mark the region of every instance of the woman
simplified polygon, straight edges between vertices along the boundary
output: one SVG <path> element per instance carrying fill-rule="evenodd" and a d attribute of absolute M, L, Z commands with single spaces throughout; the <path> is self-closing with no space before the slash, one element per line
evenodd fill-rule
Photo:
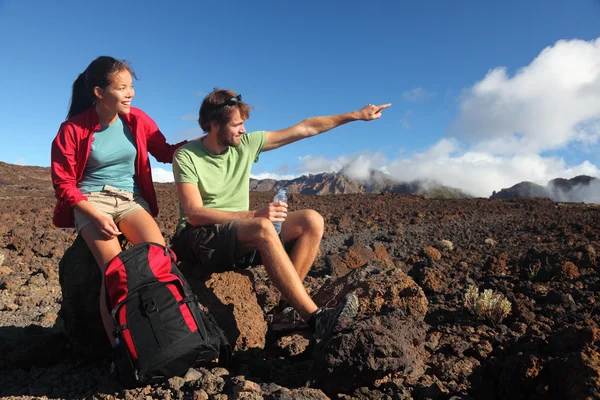
<path fill-rule="evenodd" d="M 107 265 L 122 250 L 117 238 L 122 232 L 133 245 L 142 242 L 153 242 L 165 245 L 163 236 L 153 217 L 158 213 L 156 197 L 152 181 L 148 151 L 160 162 L 171 163 L 174 151 L 186 141 L 170 146 L 153 120 L 142 111 L 130 106 L 134 93 L 132 77 L 137 78 L 127 62 L 104 56 L 94 60 L 73 84 L 71 104 L 66 121 L 62 124 L 52 145 L 51 160 L 52 179 L 58 201 L 55 207 L 53 221 L 57 227 L 75 227 L 90 248 L 103 275 Z M 106 306 L 105 291 L 101 290 L 100 306 L 103 322 L 111 344 L 115 345 L 112 333 L 113 322 Z"/>

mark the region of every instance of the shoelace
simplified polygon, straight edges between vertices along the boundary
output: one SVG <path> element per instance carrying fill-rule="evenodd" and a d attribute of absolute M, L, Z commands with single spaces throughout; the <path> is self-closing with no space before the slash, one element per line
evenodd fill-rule
<path fill-rule="evenodd" d="M 337 301 L 334 297 L 327 302 L 323 308 L 332 308 L 336 306 L 338 302 Z"/>

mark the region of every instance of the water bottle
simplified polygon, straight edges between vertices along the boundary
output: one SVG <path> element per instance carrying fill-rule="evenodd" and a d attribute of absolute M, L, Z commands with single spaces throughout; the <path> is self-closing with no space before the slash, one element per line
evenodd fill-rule
<path fill-rule="evenodd" d="M 286 190 L 284 189 L 280 189 L 276 196 L 274 197 L 273 201 L 276 202 L 280 202 L 287 203 Z M 273 224 L 277 233 L 279 234 L 281 232 L 281 228 L 282 222 L 280 222 L 274 221 Z"/>

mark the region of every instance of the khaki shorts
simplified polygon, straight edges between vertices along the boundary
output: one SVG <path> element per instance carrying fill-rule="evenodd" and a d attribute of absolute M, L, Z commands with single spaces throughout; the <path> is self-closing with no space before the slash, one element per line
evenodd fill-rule
<path fill-rule="evenodd" d="M 112 219 L 117 224 L 128 215 L 138 210 L 144 210 L 150 213 L 150 208 L 148 204 L 142 197 L 135 195 L 131 192 L 120 190 L 109 185 L 105 185 L 102 191 L 87 193 L 88 201 L 97 212 Z M 74 210 L 75 228 L 79 234 L 81 229 L 92 222 L 85 217 L 76 207 Z"/>

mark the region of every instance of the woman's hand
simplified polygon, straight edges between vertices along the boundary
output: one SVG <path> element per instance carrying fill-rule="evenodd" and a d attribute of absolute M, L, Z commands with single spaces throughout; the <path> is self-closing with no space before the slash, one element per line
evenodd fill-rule
<path fill-rule="evenodd" d="M 110 218 L 103 215 L 98 215 L 93 221 L 95 226 L 105 239 L 111 239 L 116 237 L 120 235 L 121 233 L 118 228 L 114 221 Z"/>

